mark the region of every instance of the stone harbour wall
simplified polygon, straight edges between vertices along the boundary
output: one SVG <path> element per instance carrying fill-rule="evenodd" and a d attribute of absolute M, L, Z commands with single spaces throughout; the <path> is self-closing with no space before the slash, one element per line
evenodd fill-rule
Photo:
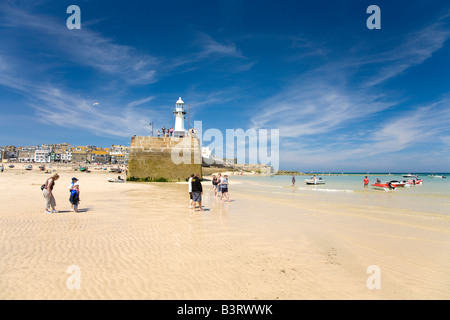
<path fill-rule="evenodd" d="M 198 138 L 184 137 L 186 138 L 164 137 L 154 137 L 134 136 L 131 140 L 127 179 L 130 181 L 185 181 L 192 174 L 199 174 L 202 178 L 202 162 L 200 142 Z"/>

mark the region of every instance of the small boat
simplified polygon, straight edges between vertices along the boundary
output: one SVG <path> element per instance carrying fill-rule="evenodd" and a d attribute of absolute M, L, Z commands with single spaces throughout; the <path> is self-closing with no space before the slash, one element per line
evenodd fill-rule
<path fill-rule="evenodd" d="M 86 167 L 80 167 L 79 170 L 80 172 L 84 172 L 88 170 L 87 169 Z"/>
<path fill-rule="evenodd" d="M 380 182 L 376 182 L 378 183 L 372 184 L 372 186 L 373 188 L 379 190 L 388 191 L 392 191 L 396 190 L 396 187 L 390 182 L 384 183 Z"/>
<path fill-rule="evenodd" d="M 14 165 L 9 165 L 9 169 L 10 167 L 11 169 L 15 167 Z"/>
<path fill-rule="evenodd" d="M 392 180 L 391 182 L 390 180 L 391 185 L 397 188 L 398 187 L 405 187 L 405 186 L 407 183 L 407 181 L 403 181 L 401 182 L 396 180 Z"/>
<path fill-rule="evenodd" d="M 429 175 L 430 178 L 440 178 L 444 179 L 447 177 L 443 175 Z"/>
<path fill-rule="evenodd" d="M 123 183 L 126 181 L 119 176 L 117 179 L 109 178 L 107 178 L 107 181 L 113 183 Z"/>
<path fill-rule="evenodd" d="M 322 185 L 326 183 L 326 181 L 322 179 L 322 177 L 315 178 L 313 177 L 309 179 L 306 179 L 305 181 L 307 185 Z"/>
<path fill-rule="evenodd" d="M 423 184 L 423 180 L 417 179 L 412 179 L 414 180 L 409 180 L 407 181 L 407 185 L 412 186 L 418 185 L 422 185 Z"/>
<path fill-rule="evenodd" d="M 402 176 L 405 178 L 419 178 L 417 177 L 419 176 L 410 174 L 406 174 Z"/>
<path fill-rule="evenodd" d="M 25 170 L 32 170 L 33 169 L 32 165 L 29 165 L 25 167 Z"/>

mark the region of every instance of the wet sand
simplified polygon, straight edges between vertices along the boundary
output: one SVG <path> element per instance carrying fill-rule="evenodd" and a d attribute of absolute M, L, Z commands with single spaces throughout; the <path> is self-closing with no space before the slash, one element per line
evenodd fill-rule
<path fill-rule="evenodd" d="M 209 181 L 204 182 L 204 214 L 190 209 L 186 184 L 166 183 L 108 183 L 106 177 L 116 178 L 118 174 L 101 172 L 84 173 L 62 172 L 54 191 L 59 213 L 44 215 L 44 199 L 39 187 L 49 176 L 37 171 L 7 170 L 0 175 L 0 299 L 224 299 L 228 300 L 239 299 L 450 299 L 450 218 L 437 215 L 419 214 L 398 210 L 392 213 L 374 206 L 338 205 L 308 200 L 307 196 L 300 194 L 291 197 L 246 192 L 245 183 L 230 185 L 231 204 L 214 199 Z M 70 178 L 75 175 L 81 180 L 81 213 L 70 212 L 69 191 Z M 367 287 L 368 266 L 379 266 L 381 289 L 372 290 Z M 71 290 L 67 283 L 74 276 L 66 272 L 71 265 L 79 270 L 79 289 Z"/>

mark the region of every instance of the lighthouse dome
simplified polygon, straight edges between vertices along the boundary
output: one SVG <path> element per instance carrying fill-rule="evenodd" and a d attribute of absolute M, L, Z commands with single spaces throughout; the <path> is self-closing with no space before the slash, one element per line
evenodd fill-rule
<path fill-rule="evenodd" d="M 177 100 L 176 104 L 183 104 L 185 103 L 181 100 L 181 96 L 178 101 Z"/>

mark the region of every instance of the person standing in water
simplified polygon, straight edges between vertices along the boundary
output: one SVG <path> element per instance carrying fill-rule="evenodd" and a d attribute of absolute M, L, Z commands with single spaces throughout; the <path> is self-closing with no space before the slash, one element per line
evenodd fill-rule
<path fill-rule="evenodd" d="M 296 181 L 295 174 L 293 174 L 292 179 L 292 185 L 294 188 Z"/>
<path fill-rule="evenodd" d="M 364 187 L 368 187 L 369 183 L 369 180 L 367 176 L 365 176 L 364 181 Z"/>

